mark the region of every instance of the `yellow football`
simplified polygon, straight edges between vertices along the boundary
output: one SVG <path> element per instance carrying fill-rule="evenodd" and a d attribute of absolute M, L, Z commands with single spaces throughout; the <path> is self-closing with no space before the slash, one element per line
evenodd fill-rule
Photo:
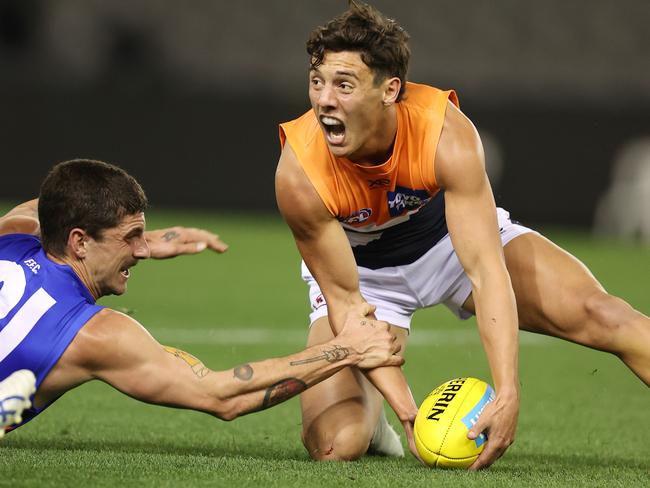
<path fill-rule="evenodd" d="M 482 451 L 487 439 L 483 433 L 475 441 L 467 438 L 468 431 L 475 424 L 484 408 L 495 396 L 493 388 L 484 381 L 470 377 L 450 380 L 434 389 L 425 399 L 419 408 L 414 427 L 415 441 L 419 455 L 426 464 L 432 467 L 457 468 L 467 468 L 474 462 Z"/>

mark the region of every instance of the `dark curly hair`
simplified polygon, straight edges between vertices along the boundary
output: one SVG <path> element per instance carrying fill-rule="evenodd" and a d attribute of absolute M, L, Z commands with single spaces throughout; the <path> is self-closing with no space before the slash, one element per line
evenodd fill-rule
<path fill-rule="evenodd" d="M 402 100 L 406 86 L 406 78 L 410 56 L 410 50 L 408 45 L 409 35 L 395 20 L 386 17 L 374 7 L 364 3 L 350 0 L 348 10 L 323 26 L 319 26 L 311 33 L 307 42 L 307 52 L 311 57 L 310 68 L 314 69 L 321 65 L 326 52 L 333 52 L 352 51 L 359 52 L 363 61 L 371 70 L 375 76 L 376 85 L 388 77 L 398 77 L 402 83 L 397 100 Z"/>
<path fill-rule="evenodd" d="M 103 231 L 118 225 L 123 217 L 144 211 L 147 206 L 147 199 L 141 187 L 135 179 L 119 167 L 95 160 L 79 159 L 60 163 L 54 166 L 42 184 L 39 197 L 38 210 L 41 232 L 42 245 L 47 252 L 57 256 L 64 256 L 68 237 L 71 230 L 77 227 L 83 229 L 94 239 L 101 240 Z"/>

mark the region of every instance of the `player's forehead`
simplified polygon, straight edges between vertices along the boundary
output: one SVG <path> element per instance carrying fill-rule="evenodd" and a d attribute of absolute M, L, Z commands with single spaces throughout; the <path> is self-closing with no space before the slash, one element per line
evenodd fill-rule
<path fill-rule="evenodd" d="M 119 223 L 114 227 L 105 230 L 104 234 L 123 235 L 135 232 L 144 232 L 146 222 L 144 212 L 139 212 L 137 213 L 123 216 Z"/>
<path fill-rule="evenodd" d="M 355 77 L 360 79 L 372 75 L 370 68 L 366 65 L 362 58 L 361 53 L 356 51 L 339 51 L 341 52 L 325 51 L 322 62 L 317 66 L 309 70 L 314 73 Z"/>

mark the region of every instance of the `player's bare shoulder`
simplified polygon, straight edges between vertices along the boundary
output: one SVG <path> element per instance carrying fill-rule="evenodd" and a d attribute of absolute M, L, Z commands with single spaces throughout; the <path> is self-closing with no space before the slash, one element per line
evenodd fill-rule
<path fill-rule="evenodd" d="M 277 167 L 275 179 L 276 183 L 276 191 L 278 199 L 291 199 L 292 196 L 299 200 L 305 200 L 308 202 L 312 200 L 318 200 L 318 194 L 302 168 L 294 151 L 287 141 L 284 145 Z"/>
<path fill-rule="evenodd" d="M 295 153 L 287 141 L 283 148 L 276 171 L 275 180 L 276 197 L 279 209 L 285 219 L 295 233 L 304 230 L 318 222 L 332 220 L 333 216 L 329 212 L 301 166 Z"/>
<path fill-rule="evenodd" d="M 106 308 L 101 310 L 87 321 L 77 334 L 45 379 L 39 388 L 35 402 L 37 406 L 47 405 L 67 391 L 88 381 L 96 378 L 94 373 L 97 369 L 102 368 L 116 356 L 120 344 L 127 340 L 128 331 L 136 327 L 143 328 L 135 320 L 124 314 Z"/>
<path fill-rule="evenodd" d="M 79 332 L 62 358 L 67 363 L 73 363 L 91 372 L 114 363 L 115 359 L 121 355 L 139 341 L 143 335 L 150 339 L 150 335 L 139 322 L 126 314 L 109 308 L 104 308 L 92 317 Z"/>
<path fill-rule="evenodd" d="M 0 236 L 13 233 L 34 235 L 38 236 L 40 232 L 40 225 L 38 217 L 38 209 L 37 211 L 38 200 L 36 199 L 21 204 L 12 209 L 4 215 L 0 217 Z"/>
<path fill-rule="evenodd" d="M 290 144 L 286 142 L 283 147 L 278 163 L 275 176 L 276 182 L 276 189 L 289 190 L 300 189 L 309 182 L 301 167 L 297 157 Z"/>
<path fill-rule="evenodd" d="M 479 134 L 471 120 L 466 116 L 453 103 L 448 102 L 445 118 L 436 153 L 434 166 L 437 183 L 443 188 L 449 189 L 459 181 L 474 175 L 482 177 L 485 170 L 484 156 L 483 149 Z"/>

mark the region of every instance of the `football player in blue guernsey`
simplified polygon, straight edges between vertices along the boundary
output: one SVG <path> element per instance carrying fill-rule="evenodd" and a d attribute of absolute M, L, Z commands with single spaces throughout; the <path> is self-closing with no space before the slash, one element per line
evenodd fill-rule
<path fill-rule="evenodd" d="M 161 346 L 134 318 L 96 304 L 96 299 L 109 294 L 120 295 L 126 291 L 131 268 L 144 258 L 166 258 L 200 251 L 207 248 L 222 253 L 227 247 L 217 236 L 200 229 L 175 228 L 145 232 L 146 197 L 135 179 L 119 168 L 99 161 L 73 160 L 56 165 L 44 181 L 39 198 L 19 206 L 0 219 L 0 382 L 0 394 L 9 401 L 1 418 L 3 433 L 22 424 L 7 425 L 9 419 L 20 420 L 20 411 L 31 402 L 32 406 L 22 411 L 22 423 L 29 421 L 67 391 L 91 380 L 101 380 L 132 397 L 148 403 L 199 410 L 225 420 L 270 407 L 287 399 L 348 366 L 371 368 L 384 365 L 401 365 L 403 361 L 397 354 L 399 346 L 387 323 L 365 318 L 374 308 L 362 305 L 348 315 L 343 333 L 334 340 L 290 356 L 241 365 L 227 371 L 212 371 L 194 356 L 175 348 Z M 24 399 L 35 385 L 34 397 Z M 21 370 L 33 371 L 33 377 Z"/>

